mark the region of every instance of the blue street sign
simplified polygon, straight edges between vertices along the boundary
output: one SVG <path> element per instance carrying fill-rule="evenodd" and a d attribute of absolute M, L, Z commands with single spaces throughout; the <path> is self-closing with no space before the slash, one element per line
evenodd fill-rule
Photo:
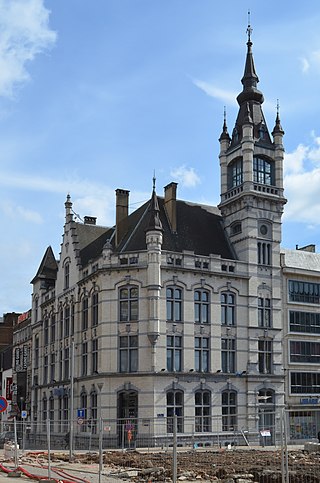
<path fill-rule="evenodd" d="M 85 416 L 85 409 L 78 409 L 77 412 L 77 417 L 80 418 L 84 418 Z"/>
<path fill-rule="evenodd" d="M 7 402 L 6 398 L 5 398 L 1 396 L 0 397 L 0 413 L 5 411 L 6 410 L 8 406 L 8 402 Z"/>

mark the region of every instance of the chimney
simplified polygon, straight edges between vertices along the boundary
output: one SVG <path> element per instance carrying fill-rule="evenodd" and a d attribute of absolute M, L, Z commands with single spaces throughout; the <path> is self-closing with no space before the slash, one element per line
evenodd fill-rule
<path fill-rule="evenodd" d="M 302 247 L 298 247 L 300 246 L 296 245 L 296 250 L 305 251 L 313 253 L 315 253 L 316 248 L 315 244 L 309 244 L 309 245 Z"/>
<path fill-rule="evenodd" d="M 91 216 L 85 216 L 84 219 L 84 224 L 91 225 L 96 225 L 96 219 L 98 218 Z"/>
<path fill-rule="evenodd" d="M 164 204 L 168 219 L 171 227 L 171 231 L 175 234 L 177 230 L 177 226 L 176 203 L 176 199 L 177 183 L 173 182 L 171 182 L 171 183 L 164 187 Z"/>
<path fill-rule="evenodd" d="M 117 189 L 116 192 L 116 237 L 115 242 L 117 246 L 127 231 L 128 211 L 129 191 L 121 189 Z"/>

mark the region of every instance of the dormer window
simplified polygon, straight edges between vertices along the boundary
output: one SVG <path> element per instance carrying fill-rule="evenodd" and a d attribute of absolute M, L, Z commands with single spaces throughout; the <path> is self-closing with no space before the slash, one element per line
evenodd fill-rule
<path fill-rule="evenodd" d="M 275 185 L 274 178 L 274 163 L 267 159 L 259 157 L 254 157 L 253 162 L 253 176 L 254 182 L 267 185 Z"/>

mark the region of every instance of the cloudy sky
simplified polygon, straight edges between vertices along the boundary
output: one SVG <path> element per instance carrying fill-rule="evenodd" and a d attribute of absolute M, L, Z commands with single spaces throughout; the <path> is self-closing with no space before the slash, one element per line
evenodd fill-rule
<path fill-rule="evenodd" d="M 131 210 L 150 196 L 154 170 L 157 178 L 157 193 L 162 194 L 164 186 L 171 181 L 178 181 L 178 198 L 210 204 L 219 203 L 219 139 L 226 105 L 228 127 L 232 131 L 237 111 L 236 96 L 240 91 L 246 51 L 247 8 L 251 9 L 252 38 L 256 69 L 260 79 L 259 87 L 265 95 L 264 111 L 270 131 L 274 125 L 278 98 L 282 125 L 285 131 L 285 194 L 287 198 L 283 227 L 283 246 L 289 248 L 310 243 L 320 244 L 320 4 L 318 0 L 299 2 L 272 0 L 266 2 L 234 0 L 217 1 L 213 0 L 0 0 L 0 264 L 0 313 L 26 311 L 31 305 L 31 280 L 36 272 L 46 248 L 50 244 L 58 258 L 64 220 L 64 204 L 67 194 L 71 195 L 75 212 L 82 218 L 86 215 L 97 216 L 99 225 L 114 225 L 115 188 L 129 189 Z"/>

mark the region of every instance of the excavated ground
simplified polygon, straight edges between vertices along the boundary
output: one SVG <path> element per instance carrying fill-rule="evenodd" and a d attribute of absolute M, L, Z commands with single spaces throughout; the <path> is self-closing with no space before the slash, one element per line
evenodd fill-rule
<path fill-rule="evenodd" d="M 281 470 L 283 460 L 281 451 L 268 451 L 252 449 L 242 450 L 238 448 L 233 450 L 208 451 L 202 450 L 183 452 L 178 452 L 177 474 L 179 480 L 200 480 L 232 483 L 237 482 L 282 483 Z M 137 481 L 172 481 L 172 452 L 145 452 L 132 451 L 114 452 L 103 452 L 104 474 L 112 477 L 127 478 Z M 309 453 L 302 450 L 289 451 L 288 458 L 288 465 L 290 472 L 290 483 L 320 483 L 320 453 Z M 98 454 L 83 454 L 76 456 L 76 461 L 83 465 L 98 462 Z M 53 455 L 53 459 L 68 459 L 68 455 L 63 456 L 59 455 Z"/>

